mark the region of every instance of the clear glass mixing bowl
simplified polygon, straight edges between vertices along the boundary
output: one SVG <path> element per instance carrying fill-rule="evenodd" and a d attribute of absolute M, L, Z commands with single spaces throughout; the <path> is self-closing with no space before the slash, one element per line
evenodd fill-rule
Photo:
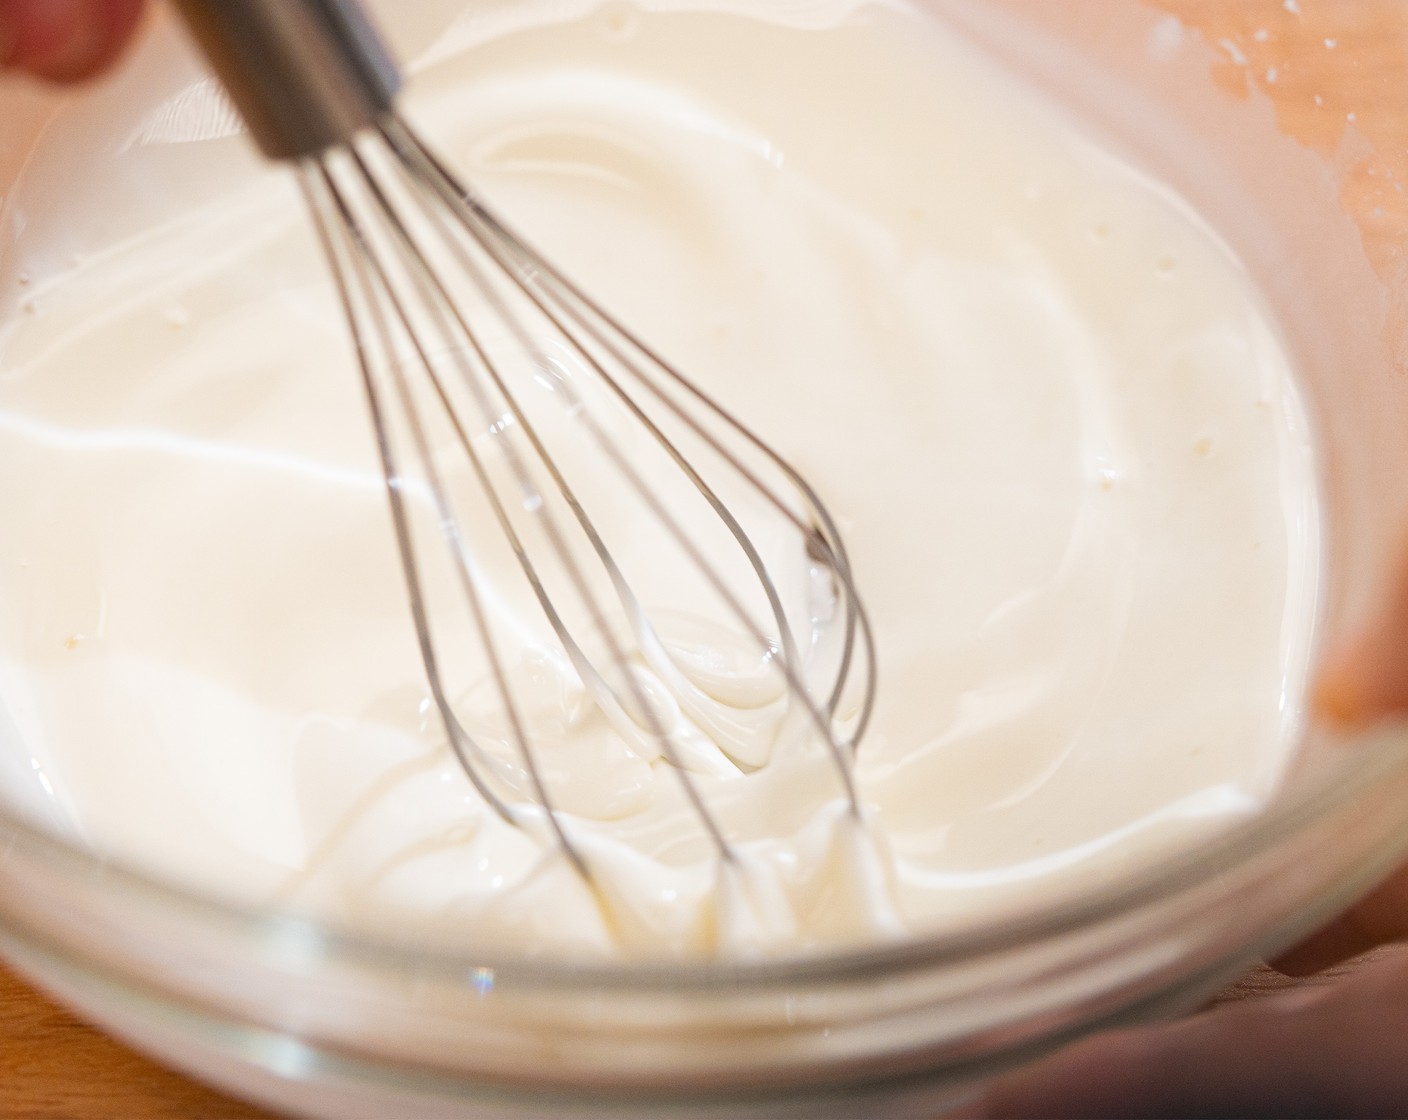
<path fill-rule="evenodd" d="M 1257 957 L 1287 945 L 1360 893 L 1408 849 L 1408 730 L 1390 726 L 1346 742 L 1311 726 L 1297 764 L 1266 813 L 1143 873 L 992 927 L 882 948 L 773 963 L 587 967 L 451 952 L 345 934 L 289 915 L 238 909 L 105 861 L 29 823 L 19 810 L 0 809 L 0 948 L 16 965 L 94 1020 L 176 1065 L 250 1098 L 305 1114 L 506 1117 L 537 1115 L 932 1115 L 986 1076 L 1095 1027 L 1185 1008 Z M 1131 157 L 1174 185 L 1210 218 L 1262 284 L 1300 363 L 1318 432 L 1329 543 L 1320 648 L 1334 646 L 1371 610 L 1408 503 L 1408 382 L 1396 371 L 1408 353 L 1401 153 L 1374 74 L 1392 75 L 1408 62 L 1408 18 L 1393 1 L 1313 6 L 1254 0 L 928 0 L 932 9 L 1085 114 Z M 11 191 L 37 139 L 50 166 L 86 167 L 94 188 L 143 198 L 154 221 L 179 187 L 179 164 L 156 158 L 135 165 L 116 138 L 41 137 L 61 102 L 31 89 L 7 85 L 0 176 L 9 202 L 0 236 L 6 314 L 17 314 L 17 272 L 60 266 L 65 246 L 27 244 L 23 230 L 50 204 L 41 177 Z M 159 30 L 134 68 L 173 48 L 169 30 Z M 75 247 L 122 231 L 71 228 Z M 449 19 L 459 3 L 425 4 L 427 19 Z M 1334 56 L 1353 43 L 1374 45 L 1374 55 Z"/>

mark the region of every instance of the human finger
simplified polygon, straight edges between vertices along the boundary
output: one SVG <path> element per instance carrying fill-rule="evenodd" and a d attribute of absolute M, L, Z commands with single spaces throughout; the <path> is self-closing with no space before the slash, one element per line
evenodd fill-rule
<path fill-rule="evenodd" d="M 1276 969 L 1289 975 L 1304 976 L 1320 971 L 1375 947 L 1408 938 L 1408 863 L 1396 870 L 1389 878 L 1336 919 L 1271 962 Z"/>
<path fill-rule="evenodd" d="M 23 70 L 52 81 L 76 81 L 98 73 L 113 61 L 131 36 L 139 20 L 145 0 L 0 0 L 0 63 L 9 68 Z"/>
<path fill-rule="evenodd" d="M 1316 684 L 1315 701 L 1319 715 L 1347 729 L 1365 726 L 1387 717 L 1408 714 L 1408 559 L 1369 625 L 1357 639 L 1330 657 Z M 1293 975 L 1308 975 L 1376 946 L 1408 937 L 1408 864 L 1404 866 L 1345 913 L 1273 962 L 1276 968 Z"/>
<path fill-rule="evenodd" d="M 1408 550 L 1406 546 L 1396 574 L 1372 619 L 1358 638 L 1331 654 L 1316 680 L 1314 697 L 1316 709 L 1321 716 L 1343 727 L 1362 727 L 1388 716 L 1408 714 Z"/>
<path fill-rule="evenodd" d="M 1352 976 L 1329 985 L 1222 1006 L 1172 1024 L 1100 1034 L 998 1082 L 961 1115 L 969 1118 L 1158 1117 L 1379 1117 L 1404 1115 L 1408 1094 L 1408 950 L 1395 950 Z"/>

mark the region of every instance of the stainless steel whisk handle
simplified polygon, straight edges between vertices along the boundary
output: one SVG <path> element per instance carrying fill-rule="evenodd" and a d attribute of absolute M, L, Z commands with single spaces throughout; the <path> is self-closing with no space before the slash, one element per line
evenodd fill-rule
<path fill-rule="evenodd" d="M 362 6 L 354 0 L 175 0 L 175 5 L 214 66 L 266 156 L 285 160 L 313 156 L 348 139 L 390 112 L 402 83 L 399 67 Z"/>

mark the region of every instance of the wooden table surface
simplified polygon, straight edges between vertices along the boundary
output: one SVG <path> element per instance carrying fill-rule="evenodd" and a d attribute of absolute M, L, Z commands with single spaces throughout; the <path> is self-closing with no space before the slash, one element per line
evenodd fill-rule
<path fill-rule="evenodd" d="M 271 1115 L 216 1093 L 150 1061 L 84 1023 L 0 965 L 0 1117 L 9 1120 L 238 1120 Z"/>
<path fill-rule="evenodd" d="M 1396 185 L 1408 182 L 1408 75 L 1400 61 L 1408 56 L 1408 4 L 1394 0 L 1152 0 L 1223 50 L 1214 76 L 1230 89 L 1267 96 L 1274 102 L 1281 129 L 1324 155 L 1335 151 L 1351 126 L 1372 140 L 1378 152 L 1351 171 L 1345 187 L 1345 205 L 1360 218 L 1370 259 L 1386 265 L 1408 238 L 1408 197 Z M 0 966 L 0 1117 L 42 1120 L 121 1120 L 125 1117 L 180 1120 L 263 1117 L 269 1114 L 211 1091 L 144 1058 L 88 1027 Z M 1263 969 L 1221 995 L 1221 999 L 1255 998 L 1281 989 L 1290 982 Z"/>

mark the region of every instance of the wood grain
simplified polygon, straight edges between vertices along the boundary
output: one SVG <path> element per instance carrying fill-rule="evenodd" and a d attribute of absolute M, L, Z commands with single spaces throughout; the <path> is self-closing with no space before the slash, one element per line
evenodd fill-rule
<path fill-rule="evenodd" d="M 1265 96 L 1274 103 L 1281 129 L 1327 157 L 1339 149 L 1352 129 L 1369 138 L 1369 150 L 1347 175 L 1343 204 L 1361 223 L 1367 253 L 1385 275 L 1398 268 L 1408 233 L 1408 105 L 1408 13 L 1400 0 L 1212 0 L 1154 0 L 1222 51 L 1214 77 L 1236 96 Z M 156 1120 L 241 1120 L 269 1115 L 170 1072 L 92 1029 L 0 966 L 0 1117 L 42 1120 L 117 1120 L 128 1117 Z M 1216 1002 L 1269 996 L 1297 983 L 1263 968 L 1221 994 Z M 1322 983 L 1334 977 L 1322 975 L 1307 982 Z"/>
<path fill-rule="evenodd" d="M 12 971 L 0 965 L 0 1117 L 10 1120 L 244 1120 L 270 1115 L 223 1096 L 154 1063 L 90 1027 L 16 976 Z"/>

